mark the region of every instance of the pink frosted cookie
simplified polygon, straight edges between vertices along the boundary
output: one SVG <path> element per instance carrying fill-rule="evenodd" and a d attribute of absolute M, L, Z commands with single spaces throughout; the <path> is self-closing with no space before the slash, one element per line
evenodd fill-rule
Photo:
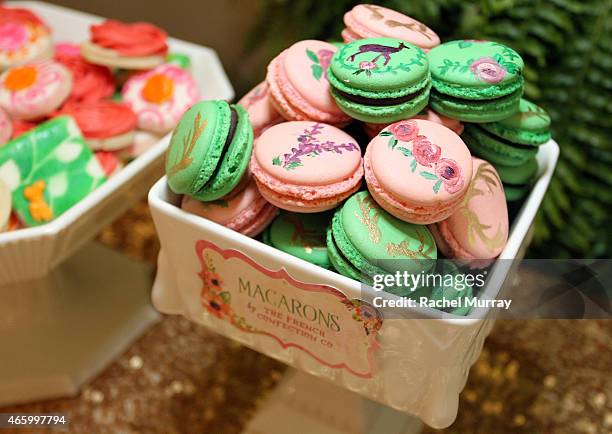
<path fill-rule="evenodd" d="M 269 86 L 265 80 L 247 93 L 237 104 L 240 105 L 246 109 L 253 128 L 255 137 L 257 137 L 267 128 L 284 121 L 283 117 L 277 112 L 270 99 Z"/>
<path fill-rule="evenodd" d="M 489 163 L 481 159 L 473 158 L 473 174 L 470 186 L 458 209 L 449 218 L 429 227 L 433 234 L 439 250 L 449 258 L 468 261 L 472 267 L 485 267 L 501 253 L 506 244 L 509 230 L 508 214 L 505 196 L 501 180 L 494 167 Z"/>
<path fill-rule="evenodd" d="M 450 129 L 454 132 L 459 135 L 463 132 L 464 126 L 459 120 L 449 118 L 436 112 L 430 108 L 427 108 L 418 115 L 413 117 L 413 119 L 420 119 L 432 121 L 444 126 Z M 370 139 L 371 139 L 381 132 L 387 126 L 386 124 L 364 123 L 363 126 L 366 133 Z"/>
<path fill-rule="evenodd" d="M 286 119 L 291 121 L 308 120 L 323 122 L 336 125 L 342 125 L 349 122 L 350 118 L 339 109 L 330 93 L 330 87 L 327 78 L 327 68 L 337 47 L 326 42 L 314 40 L 306 40 L 297 43 L 282 52 L 268 65 L 266 80 L 270 88 L 272 102 L 279 113 Z"/>
<path fill-rule="evenodd" d="M 109 178 L 119 172 L 124 166 L 123 162 L 117 157 L 114 153 L 105 151 L 95 151 L 95 156 L 103 170 L 107 178 Z"/>
<path fill-rule="evenodd" d="M 417 224 L 429 224 L 443 220 L 454 213 L 460 205 L 468 189 L 472 173 L 472 164 L 470 152 L 460 137 L 447 128 L 431 121 L 411 119 L 392 124 L 379 133 L 368 145 L 364 159 L 366 183 L 373 197 L 385 210 L 402 220 Z"/>
<path fill-rule="evenodd" d="M 404 40 L 425 50 L 426 51 L 440 44 L 440 38 L 430 28 L 418 21 L 410 17 L 393 10 L 381 6 L 365 4 L 361 4 L 356 6 L 344 15 L 344 22 L 346 27 L 342 32 L 342 36 L 346 43 L 354 40 L 368 38 L 389 37 Z"/>
<path fill-rule="evenodd" d="M 39 118 L 48 114 L 60 107 L 70 94 L 72 87 L 72 75 L 63 65 L 53 61 L 40 61 L 12 68 L 0 75 L 0 105 L 12 118 L 29 120 Z"/>
<path fill-rule="evenodd" d="M 164 64 L 149 71 L 132 76 L 125 84 L 122 91 L 122 100 L 135 112 L 138 119 L 138 128 L 160 134 L 166 133 L 174 128 L 187 109 L 200 99 L 199 90 L 195 81 L 187 71 L 171 64 Z"/>
<path fill-rule="evenodd" d="M 51 35 L 49 30 L 40 19 L 31 12 L 25 9 L 13 8 L 7 8 L 0 6 L 0 71 L 15 66 L 32 61 L 45 59 L 51 57 L 53 50 Z"/>
<path fill-rule="evenodd" d="M 184 195 L 181 206 L 186 211 L 206 218 L 243 234 L 247 236 L 254 237 L 263 231 L 272 221 L 278 213 L 278 209 L 264 199 L 258 190 L 255 182 L 251 181 L 247 186 L 229 199 L 225 198 L 210 202 L 201 202 Z"/>
<path fill-rule="evenodd" d="M 0 108 L 0 146 L 1 146 L 11 139 L 13 131 L 13 126 L 11 121 L 6 112 Z"/>
<path fill-rule="evenodd" d="M 278 124 L 266 130 L 256 141 L 250 167 L 261 193 L 267 200 L 280 208 L 298 212 L 319 212 L 333 208 L 353 193 L 360 187 L 363 174 L 363 168 L 360 148 L 353 138 L 338 128 L 326 124 L 304 121 L 297 121 Z"/>

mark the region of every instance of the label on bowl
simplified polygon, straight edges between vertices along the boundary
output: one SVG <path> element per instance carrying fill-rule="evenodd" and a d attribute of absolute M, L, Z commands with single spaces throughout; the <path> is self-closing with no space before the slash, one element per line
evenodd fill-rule
<path fill-rule="evenodd" d="M 239 251 L 222 249 L 209 241 L 201 240 L 196 243 L 196 252 L 201 265 L 198 275 L 202 282 L 200 298 L 202 308 L 211 315 L 228 322 L 243 332 L 269 336 L 279 344 L 279 349 L 294 347 L 306 353 L 325 366 L 346 370 L 357 376 L 367 378 L 373 376 L 374 364 L 373 354 L 377 347 L 376 334 L 382 325 L 382 317 L 375 308 L 364 302 L 347 298 L 340 290 L 328 285 L 305 283 L 292 278 L 284 269 L 274 271 L 267 269 Z"/>

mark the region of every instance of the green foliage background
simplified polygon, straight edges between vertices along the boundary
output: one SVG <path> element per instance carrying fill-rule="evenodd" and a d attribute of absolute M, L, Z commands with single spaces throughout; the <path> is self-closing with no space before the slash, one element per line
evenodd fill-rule
<path fill-rule="evenodd" d="M 537 218 L 534 242 L 530 256 L 559 257 L 612 257 L 612 145 L 610 141 L 612 114 L 612 22 L 610 15 L 612 0 L 482 0 L 478 1 L 448 0 L 388 0 L 371 2 L 401 11 L 429 25 L 445 40 L 462 38 L 489 39 L 507 44 L 522 54 L 527 65 L 524 72 L 526 80 L 525 96 L 545 108 L 553 118 L 553 135 L 561 147 L 561 155 L 556 172 Z M 343 26 L 342 15 L 358 2 L 347 0 L 262 0 L 259 20 L 251 35 L 250 48 L 264 45 L 273 55 L 296 40 L 311 38 L 338 40 Z"/>

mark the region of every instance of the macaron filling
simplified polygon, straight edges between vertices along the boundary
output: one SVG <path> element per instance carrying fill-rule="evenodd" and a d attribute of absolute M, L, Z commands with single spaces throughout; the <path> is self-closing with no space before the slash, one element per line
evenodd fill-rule
<path fill-rule="evenodd" d="M 339 89 L 334 89 L 337 94 L 349 101 L 370 106 L 379 107 L 402 104 L 412 100 L 427 91 L 427 85 L 420 90 L 400 97 L 378 98 L 371 98 L 349 93 Z"/>

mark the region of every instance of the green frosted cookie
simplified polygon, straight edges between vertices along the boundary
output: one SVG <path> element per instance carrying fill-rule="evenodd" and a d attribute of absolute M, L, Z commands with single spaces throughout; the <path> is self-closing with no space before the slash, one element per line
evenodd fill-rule
<path fill-rule="evenodd" d="M 387 123 L 414 116 L 426 106 L 431 85 L 427 57 L 423 50 L 402 40 L 390 38 L 370 38 L 354 41 L 344 45 L 334 54 L 328 72 L 328 78 L 333 96 L 338 106 L 351 117 L 362 121 L 378 123 Z"/>
<path fill-rule="evenodd" d="M 103 169 L 86 143 L 78 127 L 71 117 L 64 116 L 53 119 L 42 124 L 22 135 L 0 148 L 0 179 L 12 190 L 13 207 L 22 221 L 28 226 L 35 226 L 52 220 L 66 211 L 94 190 L 106 180 Z"/>

